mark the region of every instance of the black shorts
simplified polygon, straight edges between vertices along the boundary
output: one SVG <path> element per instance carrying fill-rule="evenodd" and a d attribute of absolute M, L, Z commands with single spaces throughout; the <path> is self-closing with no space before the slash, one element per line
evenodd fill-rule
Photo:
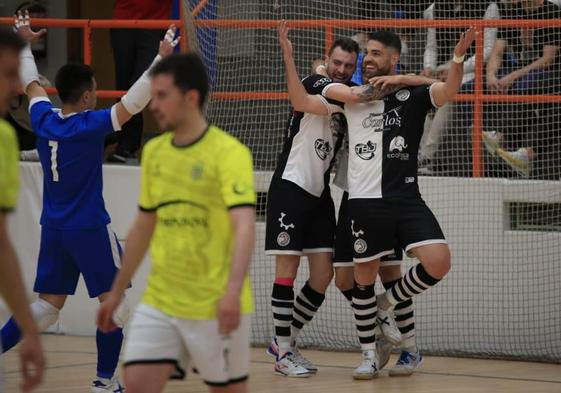
<path fill-rule="evenodd" d="M 267 255 L 299 255 L 333 251 L 333 247 L 336 223 L 335 218 L 335 211 L 329 188 L 326 189 L 320 198 L 314 196 L 308 193 L 295 184 L 285 180 L 273 180 L 269 188 L 267 206 L 267 217 L 265 250 Z"/>
<path fill-rule="evenodd" d="M 438 243 L 447 243 L 437 220 L 423 200 L 419 198 L 398 199 L 349 199 L 349 214 L 353 239 L 353 259 L 355 263 L 365 262 L 381 258 L 394 252 L 396 241 L 399 248 L 408 252 L 412 249 L 419 246 Z"/>
<path fill-rule="evenodd" d="M 344 191 L 339 209 L 335 238 L 335 246 L 333 262 L 334 267 L 352 267 L 354 263 L 353 238 L 348 208 L 349 203 L 348 198 L 348 192 Z M 383 256 L 380 261 L 383 266 L 397 266 L 401 265 L 403 257 L 403 251 L 397 244 L 397 239 L 396 239 L 393 253 Z"/>

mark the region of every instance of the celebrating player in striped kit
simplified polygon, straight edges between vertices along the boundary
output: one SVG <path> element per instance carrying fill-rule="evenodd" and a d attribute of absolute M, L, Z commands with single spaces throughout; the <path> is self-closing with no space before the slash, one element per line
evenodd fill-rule
<path fill-rule="evenodd" d="M 476 34 L 474 29 L 469 29 L 460 39 L 456 46 L 448 80 L 430 85 L 401 89 L 380 100 L 365 103 L 356 101 L 356 91 L 342 84 L 333 83 L 325 87 L 322 93 L 324 97 L 344 102 L 349 129 L 349 166 L 348 170 L 350 231 L 354 241 L 353 246 L 354 274 L 356 283 L 353 292 L 353 308 L 357 320 L 392 311 L 396 304 L 423 292 L 438 283 L 450 269 L 450 252 L 437 220 L 421 198 L 417 182 L 417 170 L 416 159 L 425 116 L 429 108 L 441 106 L 452 99 L 460 88 L 463 71 L 462 65 L 466 49 L 473 43 Z M 365 79 L 378 77 L 364 94 L 374 97 L 378 87 L 400 84 L 409 77 L 395 75 L 402 44 L 397 35 L 383 30 L 370 36 L 363 66 Z M 393 284 L 379 300 L 379 309 L 374 292 L 374 284 L 378 271 L 380 258 L 393 252 L 396 238 L 400 246 L 421 261 Z M 298 77 L 292 54 L 292 45 L 288 39 L 286 26 L 281 26 L 281 45 L 283 49 L 290 97 L 296 110 L 319 114 L 329 113 L 320 98 L 306 93 Z M 363 351 L 363 363 L 354 373 L 376 375 L 379 368 L 374 351 L 370 349 Z M 421 360 L 414 353 L 406 360 L 414 365 Z M 357 323 L 362 338 L 364 329 Z M 370 330 L 374 336 L 374 325 Z"/>

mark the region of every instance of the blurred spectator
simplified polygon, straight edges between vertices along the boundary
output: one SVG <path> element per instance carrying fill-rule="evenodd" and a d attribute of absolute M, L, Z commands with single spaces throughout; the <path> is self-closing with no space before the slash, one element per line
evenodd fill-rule
<path fill-rule="evenodd" d="M 495 116 L 485 116 L 490 120 L 486 126 L 489 131 L 483 134 L 486 148 L 492 155 L 496 154 L 518 173 L 527 176 L 531 175 L 534 166 L 533 177 L 559 179 L 559 108 L 558 104 L 536 103 L 522 103 L 520 104 L 500 104 L 493 107 Z M 561 29 L 545 26 L 541 28 L 501 28 L 498 32 L 498 38 L 494 45 L 487 69 L 487 88 L 490 93 L 503 94 L 560 94 L 560 63 Z M 510 6 L 505 9 L 505 19 L 561 19 L 561 8 L 552 2 L 541 0 L 510 0 Z"/>
<path fill-rule="evenodd" d="M 111 29 L 111 42 L 114 54 L 115 66 L 116 88 L 120 90 L 127 90 L 149 66 L 153 59 L 157 55 L 160 41 L 166 30 L 150 29 Z M 115 0 L 113 18 L 137 20 L 148 19 L 170 19 L 172 11 L 172 0 Z M 125 163 L 135 159 L 136 154 L 140 147 L 142 137 L 143 125 L 142 112 L 131 118 L 123 127 L 119 135 L 119 139 L 115 152 L 109 157 L 109 161 Z"/>
<path fill-rule="evenodd" d="M 445 81 L 451 64 L 451 59 L 455 44 L 460 34 L 465 31 L 465 27 L 445 27 L 443 28 L 429 28 L 427 32 L 424 59 L 423 75 L 436 78 Z M 494 2 L 480 1 L 437 0 L 424 11 L 424 18 L 429 20 L 436 19 L 499 19 L 499 6 Z M 457 104 L 449 103 L 435 111 L 434 116 L 427 116 L 423 138 L 419 153 L 419 173 L 427 175 L 432 174 L 434 169 L 433 162 L 443 135 L 447 130 L 452 114 L 452 108 Z M 463 84 L 460 93 L 472 93 L 474 88 L 475 68 L 475 45 L 467 51 L 464 69 Z M 455 122 L 454 127 L 459 135 L 468 135 L 466 128 L 471 127 L 471 110 L 463 103 L 453 111 L 457 113 L 462 112 L 463 122 Z M 488 60 L 498 33 L 496 28 L 486 28 L 484 35 L 484 63 Z M 464 156 L 470 156 L 466 148 L 463 152 L 455 152 Z"/>

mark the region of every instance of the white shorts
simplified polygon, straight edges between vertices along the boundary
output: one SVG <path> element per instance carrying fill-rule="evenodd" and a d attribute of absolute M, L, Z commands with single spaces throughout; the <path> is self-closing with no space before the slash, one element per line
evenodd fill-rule
<path fill-rule="evenodd" d="M 239 328 L 228 336 L 221 336 L 218 331 L 218 320 L 188 320 L 171 317 L 148 305 L 140 304 L 135 311 L 129 327 L 124 354 L 124 367 L 136 364 L 156 364 L 167 363 L 174 364 L 181 373 L 189 367 L 194 367 L 206 384 L 213 386 L 223 386 L 244 381 L 248 378 L 249 370 L 249 351 L 250 315 L 242 315 Z"/>

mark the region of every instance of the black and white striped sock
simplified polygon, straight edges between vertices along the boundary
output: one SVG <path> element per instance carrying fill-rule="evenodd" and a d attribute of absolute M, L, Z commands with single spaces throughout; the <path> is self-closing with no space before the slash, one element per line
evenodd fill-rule
<path fill-rule="evenodd" d="M 296 298 L 294 305 L 293 320 L 292 318 L 291 331 L 292 343 L 294 343 L 304 326 L 310 322 L 325 299 L 325 295 L 316 291 L 310 286 L 308 281 L 307 281 Z"/>
<path fill-rule="evenodd" d="M 417 264 L 408 270 L 406 274 L 386 291 L 385 296 L 380 297 L 384 304 L 379 304 L 384 309 L 395 305 L 423 292 L 437 284 L 440 280 L 429 275 L 421 264 Z"/>
<path fill-rule="evenodd" d="M 377 311 L 376 298 L 374 288 L 374 284 L 368 285 L 360 285 L 355 283 L 353 290 L 353 295 L 352 304 L 355 322 L 362 351 L 371 350 L 375 350 L 375 334 Z"/>
<path fill-rule="evenodd" d="M 417 352 L 415 336 L 415 319 L 412 298 L 396 304 L 394 311 L 396 324 L 402 336 L 401 348 L 412 353 Z M 398 280 L 394 280 L 383 284 L 386 290 L 392 287 Z"/>
<path fill-rule="evenodd" d="M 272 296 L 272 308 L 275 333 L 279 349 L 279 358 L 287 352 L 290 351 L 291 325 L 294 306 L 294 295 L 293 286 L 283 285 L 275 283 L 273 287 Z"/>

